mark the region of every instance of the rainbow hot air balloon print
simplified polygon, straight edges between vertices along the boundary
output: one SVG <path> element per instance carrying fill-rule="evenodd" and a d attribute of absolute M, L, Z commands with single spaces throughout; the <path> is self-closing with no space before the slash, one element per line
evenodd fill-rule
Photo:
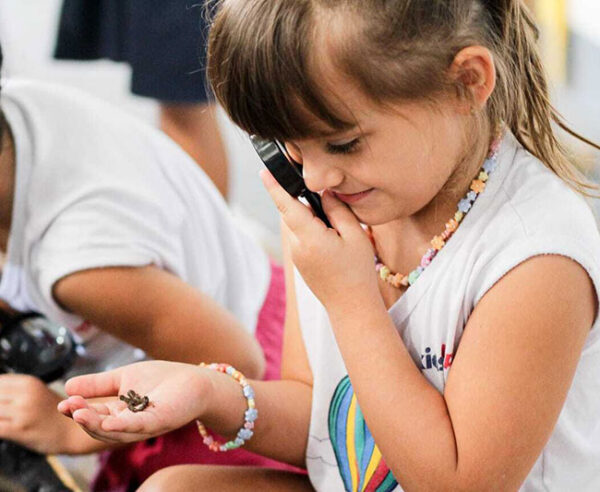
<path fill-rule="evenodd" d="M 383 459 L 367 426 L 359 406 L 352 385 L 347 375 L 337 386 L 330 404 L 328 425 L 330 438 L 336 457 L 340 474 L 347 492 L 388 492 L 396 488 L 398 484 Z"/>

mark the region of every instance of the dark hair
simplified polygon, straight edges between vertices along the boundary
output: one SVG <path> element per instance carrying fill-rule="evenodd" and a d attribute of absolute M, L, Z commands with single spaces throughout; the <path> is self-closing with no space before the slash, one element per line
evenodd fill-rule
<path fill-rule="evenodd" d="M 572 187 L 585 194 L 598 188 L 586 180 L 554 133 L 553 123 L 592 146 L 599 147 L 569 129 L 550 102 L 547 82 L 537 49 L 538 31 L 528 10 L 520 0 L 214 0 L 208 3 L 217 12 L 209 37 L 208 73 L 215 95 L 233 121 L 247 132 L 268 138 L 289 139 L 315 135 L 306 116 L 313 115 L 333 129 L 343 129 L 353 124 L 337 114 L 323 89 L 323 63 L 330 63 L 357 84 L 367 96 L 380 103 L 403 100 L 433 100 L 450 90 L 462 97 L 470 96 L 459 79 L 448 77 L 448 70 L 458 52 L 469 45 L 483 45 L 493 53 L 497 75 L 497 85 L 487 104 L 482 123 L 492 125 L 503 120 L 523 146 Z"/>

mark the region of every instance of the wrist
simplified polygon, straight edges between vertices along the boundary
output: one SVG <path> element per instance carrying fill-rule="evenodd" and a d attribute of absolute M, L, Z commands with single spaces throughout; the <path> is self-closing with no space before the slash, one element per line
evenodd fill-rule
<path fill-rule="evenodd" d="M 55 443 L 55 448 L 51 454 L 79 455 L 88 454 L 99 451 L 104 448 L 99 446 L 106 446 L 106 443 L 94 439 L 85 432 L 79 425 L 69 418 L 64 417 L 65 424 L 60 434 L 62 436 L 59 441 Z"/>
<path fill-rule="evenodd" d="M 205 399 L 205 405 L 202 414 L 197 417 L 207 428 L 219 434 L 224 437 L 233 439 L 244 424 L 245 420 L 245 414 L 248 409 L 248 401 L 243 392 L 239 382 L 234 379 L 230 375 L 206 368 L 199 368 L 205 370 L 210 381 L 211 388 L 207 393 Z"/>
<path fill-rule="evenodd" d="M 344 291 L 344 297 L 337 302 L 332 302 L 328 303 L 324 306 L 332 323 L 340 320 L 349 319 L 357 319 L 372 315 L 375 313 L 379 314 L 387 311 L 379 290 L 375 289 L 362 289 L 356 293 Z"/>

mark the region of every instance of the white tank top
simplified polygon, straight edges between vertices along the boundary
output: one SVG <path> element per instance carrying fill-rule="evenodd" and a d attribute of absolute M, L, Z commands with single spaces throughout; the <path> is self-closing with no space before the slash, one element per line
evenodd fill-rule
<path fill-rule="evenodd" d="M 498 165 L 486 187 L 451 239 L 417 281 L 388 311 L 414 361 L 431 384 L 443 392 L 452 362 L 468 319 L 480 299 L 507 272 L 530 257 L 542 254 L 558 254 L 572 258 L 587 270 L 598 293 L 600 286 L 600 236 L 591 210 L 584 200 L 519 145 L 513 135 L 509 134 L 504 138 L 498 159 Z M 311 421 L 306 460 L 310 479 L 317 491 L 401 490 L 379 453 L 365 424 L 347 375 L 343 360 L 335 341 L 325 310 L 297 273 L 296 284 L 300 323 L 314 380 Z M 552 435 L 522 487 L 521 491 L 600 491 L 600 333 L 598 318 L 587 339 L 570 392 Z"/>

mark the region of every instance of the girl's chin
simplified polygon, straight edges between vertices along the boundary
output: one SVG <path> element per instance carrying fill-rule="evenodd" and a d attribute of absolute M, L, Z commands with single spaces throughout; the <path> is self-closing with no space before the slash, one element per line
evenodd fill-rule
<path fill-rule="evenodd" d="M 398 218 L 392 214 L 383 212 L 385 211 L 374 209 L 368 210 L 362 209 L 358 207 L 355 210 L 352 206 L 351 208 L 354 214 L 360 223 L 367 226 L 377 226 L 386 224 Z"/>

